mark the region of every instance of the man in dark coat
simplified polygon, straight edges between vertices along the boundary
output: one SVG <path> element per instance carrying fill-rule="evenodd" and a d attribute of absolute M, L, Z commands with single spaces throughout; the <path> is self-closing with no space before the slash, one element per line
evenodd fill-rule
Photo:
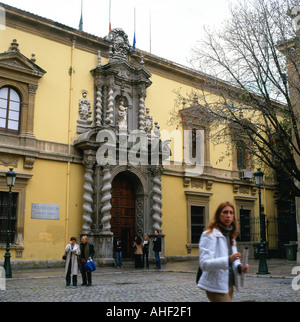
<path fill-rule="evenodd" d="M 154 245 L 153 246 L 153 250 L 155 253 L 156 267 L 154 268 L 160 269 L 161 267 L 160 257 L 159 253 L 161 252 L 161 236 L 160 238 L 159 233 L 156 229 L 154 233 L 155 237 L 153 241 Z"/>
<path fill-rule="evenodd" d="M 94 246 L 90 243 L 89 242 L 87 236 L 82 236 L 81 240 L 80 249 L 80 261 L 81 267 L 82 281 L 83 281 L 82 285 L 85 286 L 91 286 L 92 282 L 91 271 L 87 271 L 84 266 L 88 260 L 93 259 L 95 253 L 94 248 Z"/>

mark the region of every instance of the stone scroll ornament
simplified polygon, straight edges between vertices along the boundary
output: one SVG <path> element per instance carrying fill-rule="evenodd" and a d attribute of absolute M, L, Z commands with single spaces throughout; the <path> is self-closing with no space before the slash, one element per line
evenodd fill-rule
<path fill-rule="evenodd" d="M 84 196 L 83 194 L 84 203 L 83 208 L 84 212 L 83 217 L 84 224 L 83 225 L 83 233 L 88 234 L 91 230 L 92 221 L 92 217 L 93 209 L 92 211 L 93 200 L 92 195 L 93 197 L 93 177 L 92 179 L 93 171 L 93 165 L 95 161 L 95 157 L 87 155 L 84 159 L 84 163 L 86 167 L 86 172 L 84 176 L 85 183 L 84 186 Z"/>
<path fill-rule="evenodd" d="M 121 29 L 120 28 L 116 28 L 111 30 L 108 37 L 108 40 L 112 42 L 110 49 L 110 58 L 112 59 L 116 59 L 118 60 L 123 59 L 127 60 L 128 56 L 132 54 L 133 50 L 129 42 L 127 34 Z"/>
<path fill-rule="evenodd" d="M 159 170 L 154 170 L 153 186 L 152 193 L 153 206 L 152 207 L 153 215 L 152 213 L 153 225 L 153 229 L 158 231 L 161 232 L 162 218 L 161 220 L 162 214 L 162 210 L 161 212 L 162 204 L 162 200 L 161 202 L 162 196 L 162 191 L 161 193 L 162 188 L 161 179 L 161 171 Z"/>
<path fill-rule="evenodd" d="M 106 167 L 103 170 L 103 186 L 101 190 L 102 194 L 102 198 L 101 201 L 102 207 L 101 211 L 102 217 L 101 223 L 103 227 L 102 229 L 102 233 L 107 234 L 111 234 L 111 227 L 110 222 L 111 218 L 111 214 L 110 212 L 112 207 L 111 202 L 112 195 L 111 194 L 111 187 L 112 189 L 111 180 L 112 176 L 111 175 L 110 168 Z"/>

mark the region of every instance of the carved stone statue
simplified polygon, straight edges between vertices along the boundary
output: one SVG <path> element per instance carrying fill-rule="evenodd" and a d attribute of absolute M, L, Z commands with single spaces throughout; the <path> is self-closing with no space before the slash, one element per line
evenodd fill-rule
<path fill-rule="evenodd" d="M 82 97 L 83 98 L 79 99 L 79 117 L 77 121 L 77 131 L 78 133 L 82 133 L 86 131 L 91 125 L 93 121 L 91 117 L 92 112 L 91 109 L 91 105 L 90 101 L 85 97 L 87 97 L 87 93 L 85 92 L 82 93 Z"/>
<path fill-rule="evenodd" d="M 118 121 L 119 131 L 122 132 L 127 132 L 127 109 L 128 108 L 124 107 L 124 103 L 122 99 L 120 102 L 120 104 L 118 113 L 119 115 Z"/>
<path fill-rule="evenodd" d="M 92 113 L 90 107 L 91 105 L 89 101 L 86 97 L 87 97 L 87 93 L 85 92 L 84 91 L 82 95 L 83 97 L 83 98 L 79 100 L 79 115 L 81 120 L 89 120 Z"/>
<path fill-rule="evenodd" d="M 149 109 L 147 108 L 146 107 L 145 123 L 145 132 L 148 134 L 150 134 L 152 130 L 153 126 L 153 118 L 149 113 Z"/>

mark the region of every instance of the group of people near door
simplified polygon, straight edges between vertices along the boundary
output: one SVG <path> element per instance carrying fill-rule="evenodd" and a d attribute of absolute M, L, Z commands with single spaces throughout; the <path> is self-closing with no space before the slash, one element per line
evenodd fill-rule
<path fill-rule="evenodd" d="M 133 249 L 134 258 L 135 264 L 135 268 L 145 268 L 143 267 L 149 268 L 149 237 L 146 235 L 143 240 L 138 236 L 135 237 L 132 245 Z M 156 264 L 155 268 L 160 269 L 161 267 L 160 257 L 161 247 L 161 236 L 160 238 L 159 233 L 156 229 L 154 233 L 153 246 L 153 250 L 155 254 L 155 258 Z M 114 242 L 114 246 L 116 266 L 118 268 L 122 268 L 122 248 L 121 241 L 117 235 Z"/>
<path fill-rule="evenodd" d="M 197 275 L 197 284 L 201 289 L 205 290 L 208 298 L 212 302 L 231 302 L 233 297 L 233 285 L 238 289 L 238 275 L 248 273 L 249 269 L 249 264 L 243 265 L 241 261 L 241 253 L 237 251 L 236 238 L 238 234 L 237 230 L 238 226 L 234 205 L 228 201 L 224 201 L 218 207 L 213 218 L 209 224 L 207 230 L 202 233 L 199 244 L 200 255 L 199 258 L 199 279 Z M 73 280 L 73 285 L 77 285 L 78 257 L 80 260 L 80 267 L 82 275 L 83 285 L 91 285 L 91 273 L 84 269 L 84 265 L 86 261 L 93 258 L 94 254 L 94 249 L 93 245 L 89 243 L 87 237 L 83 235 L 80 246 L 76 244 L 76 238 L 72 236 L 69 244 L 65 248 L 66 256 L 66 284 L 70 285 L 72 275 Z M 149 267 L 149 261 L 148 257 L 149 247 L 149 239 L 146 235 L 143 242 L 137 235 L 133 243 L 135 262 L 135 267 L 140 268 L 144 267 L 144 259 L 146 259 L 146 267 Z M 153 249 L 155 253 L 156 268 L 161 268 L 159 253 L 161 250 L 161 240 L 158 230 L 154 232 Z M 116 266 L 121 268 L 122 264 L 122 248 L 120 239 L 116 238 L 115 244 Z"/>
<path fill-rule="evenodd" d="M 66 282 L 66 286 L 71 285 L 71 278 L 72 280 L 72 285 L 77 287 L 77 280 L 78 270 L 80 270 L 82 277 L 82 286 L 92 286 L 92 272 L 85 267 L 86 262 L 93 259 L 95 253 L 93 244 L 90 243 L 87 236 L 82 236 L 80 246 L 76 242 L 76 237 L 71 237 L 69 242 L 65 248 L 66 262 L 65 266 Z M 146 268 L 149 268 L 149 237 L 145 235 L 143 243 L 140 237 L 136 236 L 133 244 L 135 263 L 135 268 L 143 268 L 146 259 Z M 161 238 L 157 230 L 154 233 L 155 236 L 153 242 L 153 249 L 155 253 L 156 268 L 160 269 L 161 267 L 160 257 L 159 253 L 161 252 Z M 116 267 L 122 267 L 122 253 L 121 240 L 116 236 L 114 244 Z"/>

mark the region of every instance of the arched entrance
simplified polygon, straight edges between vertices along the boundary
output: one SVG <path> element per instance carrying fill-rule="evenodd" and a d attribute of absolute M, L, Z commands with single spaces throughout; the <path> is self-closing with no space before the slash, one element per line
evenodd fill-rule
<path fill-rule="evenodd" d="M 122 172 L 117 175 L 112 182 L 112 198 L 111 205 L 112 203 L 111 216 L 112 214 L 111 223 L 111 231 L 122 240 L 122 258 L 128 258 L 132 256 L 132 242 L 135 235 L 135 190 L 134 183 L 131 179 L 126 173 Z"/>

